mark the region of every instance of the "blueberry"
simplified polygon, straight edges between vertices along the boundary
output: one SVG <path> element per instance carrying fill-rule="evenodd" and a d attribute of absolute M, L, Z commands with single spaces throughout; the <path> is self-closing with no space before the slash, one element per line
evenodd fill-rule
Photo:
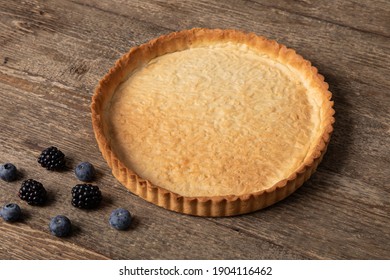
<path fill-rule="evenodd" d="M 125 230 L 130 227 L 130 226 L 132 222 L 132 217 L 129 211 L 125 209 L 121 208 L 119 208 L 111 212 L 111 214 L 109 220 L 110 225 L 116 229 L 121 230 Z"/>
<path fill-rule="evenodd" d="M 71 223 L 69 219 L 65 216 L 61 215 L 57 215 L 56 217 L 52 218 L 49 225 L 49 229 L 51 233 L 55 236 L 60 237 L 64 237 L 69 235 L 71 230 Z"/>
<path fill-rule="evenodd" d="M 6 164 L 0 165 L 0 178 L 5 181 L 9 182 L 14 181 L 17 177 L 17 170 L 15 166 L 11 163 L 4 163 Z"/>
<path fill-rule="evenodd" d="M 78 179 L 85 182 L 89 182 L 94 180 L 96 173 L 94 166 L 91 163 L 87 162 L 81 162 L 75 169 L 75 174 Z"/>
<path fill-rule="evenodd" d="M 20 207 L 17 204 L 11 203 L 4 205 L 2 209 L 1 208 L 1 213 L 0 213 L 4 220 L 8 222 L 14 222 L 19 220 L 21 215 L 21 211 Z"/>

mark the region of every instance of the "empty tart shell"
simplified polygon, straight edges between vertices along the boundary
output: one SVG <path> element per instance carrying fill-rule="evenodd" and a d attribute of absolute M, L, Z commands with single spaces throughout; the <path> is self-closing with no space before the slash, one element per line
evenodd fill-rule
<path fill-rule="evenodd" d="M 231 216 L 252 212 L 271 205 L 287 197 L 303 184 L 314 172 L 324 156 L 333 129 L 334 117 L 333 103 L 324 78 L 311 63 L 291 49 L 256 34 L 230 30 L 196 28 L 168 34 L 133 48 L 119 59 L 99 83 L 92 98 L 92 123 L 98 146 L 114 175 L 129 191 L 154 204 L 173 211 L 198 216 Z"/>

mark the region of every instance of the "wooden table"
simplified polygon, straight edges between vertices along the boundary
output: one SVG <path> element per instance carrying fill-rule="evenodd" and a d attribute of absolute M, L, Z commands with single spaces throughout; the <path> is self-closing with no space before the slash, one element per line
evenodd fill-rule
<path fill-rule="evenodd" d="M 73 0 L 69 1 L 0 0 L 0 163 L 12 162 L 21 170 L 23 178 L 13 183 L 0 182 L 0 204 L 15 202 L 22 206 L 24 217 L 21 222 L 10 224 L 0 220 L 0 258 L 5 259 L 307 259 L 390 259 L 390 79 L 390 2 L 385 0 L 361 1 L 346 0 L 320 1 L 305 0 L 245 1 L 232 0 L 168 1 Z M 98 149 L 91 126 L 89 107 L 92 93 L 100 77 L 131 47 L 165 33 L 194 27 L 233 28 L 263 35 L 295 49 L 314 64 L 326 78 L 334 97 L 336 114 L 335 130 L 327 153 L 316 174 L 295 193 L 282 202 L 261 211 L 233 218 L 205 218 L 182 215 L 162 209 L 131 194 L 115 180 Z M 97 182 L 104 195 L 104 204 L 97 211 L 82 211 L 70 206 L 71 188 L 79 182 L 71 169 L 63 172 L 49 172 L 39 166 L 36 159 L 40 152 L 51 144 L 57 146 L 66 154 L 70 168 L 82 161 L 91 161 L 99 171 Z M 49 203 L 43 207 L 33 207 L 19 200 L 16 194 L 23 179 L 33 178 L 42 182 L 49 192 Z M 117 207 L 126 207 L 136 216 L 134 225 L 129 231 L 119 232 L 108 226 L 108 214 Z M 68 215 L 74 225 L 73 236 L 62 239 L 51 236 L 48 230 L 49 219 L 58 214 Z"/>

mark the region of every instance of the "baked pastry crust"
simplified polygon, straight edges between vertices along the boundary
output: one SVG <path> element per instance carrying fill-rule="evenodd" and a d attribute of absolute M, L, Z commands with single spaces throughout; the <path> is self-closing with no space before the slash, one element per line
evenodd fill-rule
<path fill-rule="evenodd" d="M 133 193 L 153 203 L 168 209 L 187 214 L 203 216 L 230 216 L 252 212 L 276 203 L 291 194 L 307 180 L 315 170 L 322 159 L 328 145 L 333 128 L 334 118 L 333 102 L 328 87 L 322 75 L 318 74 L 317 69 L 299 55 L 295 51 L 275 42 L 251 33 L 246 33 L 235 30 L 203 29 L 197 28 L 168 34 L 132 49 L 117 61 L 115 65 L 99 83 L 93 96 L 91 108 L 94 133 L 103 156 L 112 170 L 114 176 Z M 153 181 L 143 178 L 141 170 L 135 171 L 136 167 L 130 163 L 123 155 L 123 151 L 114 146 L 119 144 L 112 139 L 111 127 L 115 125 L 110 118 L 112 114 L 112 108 L 123 110 L 128 108 L 119 105 L 116 107 L 112 104 L 123 104 L 122 100 L 118 101 L 116 97 L 124 92 L 123 87 L 126 81 L 157 58 L 191 49 L 220 44 L 224 45 L 231 44 L 248 47 L 250 51 L 258 53 L 292 71 L 307 90 L 311 101 L 316 108 L 315 112 L 318 123 L 312 137 L 306 139 L 311 141 L 307 147 L 307 151 L 299 162 L 288 175 L 284 175 L 271 185 L 256 188 L 257 182 L 253 177 L 254 184 L 250 184 L 251 179 L 254 175 L 250 173 L 249 180 L 244 180 L 246 185 L 253 185 L 240 192 L 230 191 L 223 193 L 223 186 L 210 193 L 201 191 L 189 192 L 182 188 L 176 189 L 168 184 L 164 180 L 158 181 L 155 177 Z M 305 112 L 296 118 L 304 117 L 309 113 Z M 118 126 L 116 131 L 121 131 L 123 127 Z M 151 161 L 144 164 L 156 164 Z"/>

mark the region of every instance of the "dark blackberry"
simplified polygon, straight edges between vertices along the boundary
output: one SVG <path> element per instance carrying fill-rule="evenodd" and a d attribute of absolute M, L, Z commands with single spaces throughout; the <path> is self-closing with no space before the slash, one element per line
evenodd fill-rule
<path fill-rule="evenodd" d="M 89 184 L 78 184 L 72 188 L 72 205 L 78 208 L 88 209 L 95 208 L 99 205 L 102 199 L 102 195 L 100 190 L 98 186 L 96 186 Z"/>
<path fill-rule="evenodd" d="M 41 183 L 32 179 L 28 179 L 23 182 L 20 189 L 18 194 L 21 199 L 27 201 L 28 204 L 33 205 L 43 205 L 46 200 L 46 194 L 47 194 L 46 190 Z"/>
<path fill-rule="evenodd" d="M 38 159 L 38 163 L 43 167 L 49 170 L 59 170 L 64 168 L 65 166 L 65 155 L 56 147 L 52 146 L 48 148 L 44 150 L 43 150 Z"/>

